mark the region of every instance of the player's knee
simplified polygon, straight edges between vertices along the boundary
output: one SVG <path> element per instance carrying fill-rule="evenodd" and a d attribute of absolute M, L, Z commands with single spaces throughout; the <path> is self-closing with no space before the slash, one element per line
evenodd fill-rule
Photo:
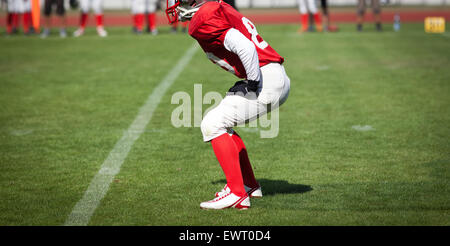
<path fill-rule="evenodd" d="M 207 114 L 202 121 L 200 126 L 204 141 L 207 142 L 217 137 L 226 132 L 226 127 L 218 121 L 218 119 L 208 114 Z"/>
<path fill-rule="evenodd" d="M 212 134 L 215 130 L 215 124 L 213 120 L 209 117 L 205 116 L 200 125 L 201 131 L 203 135 L 204 139 L 206 139 L 210 138 Z"/>
<path fill-rule="evenodd" d="M 259 102 L 266 105 L 274 104 L 278 104 L 278 100 L 280 96 L 280 94 L 275 92 L 269 91 L 264 91 L 259 95 L 258 100 Z"/>

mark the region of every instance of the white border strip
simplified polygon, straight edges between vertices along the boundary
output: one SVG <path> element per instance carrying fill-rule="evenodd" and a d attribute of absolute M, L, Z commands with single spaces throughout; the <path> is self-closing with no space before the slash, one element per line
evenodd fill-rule
<path fill-rule="evenodd" d="M 116 174 L 118 174 L 121 166 L 128 154 L 132 146 L 144 131 L 160 101 L 165 93 L 170 87 L 192 58 L 199 46 L 195 43 L 192 47 L 190 47 L 179 61 L 154 90 L 145 103 L 140 109 L 138 114 L 134 121 L 116 144 L 102 165 L 99 171 L 93 179 L 81 200 L 77 203 L 68 217 L 64 225 L 69 226 L 82 226 L 88 224 L 91 217 L 103 198 L 106 194 Z"/>

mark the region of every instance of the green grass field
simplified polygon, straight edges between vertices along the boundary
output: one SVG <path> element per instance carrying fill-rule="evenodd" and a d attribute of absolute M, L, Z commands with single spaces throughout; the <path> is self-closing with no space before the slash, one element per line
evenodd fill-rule
<path fill-rule="evenodd" d="M 291 92 L 288 100 L 280 109 L 280 130 L 277 138 L 260 139 L 259 128 L 236 128 L 246 143 L 256 176 L 263 188 L 264 198 L 252 200 L 252 209 L 246 210 L 206 211 L 199 209 L 199 203 L 213 198 L 214 193 L 223 187 L 225 179 L 210 145 L 203 143 L 200 128 L 174 128 L 171 123 L 171 113 L 178 105 L 170 104 L 174 92 L 184 91 L 193 96 L 194 84 L 203 84 L 203 94 L 210 91 L 225 92 L 238 79 L 209 62 L 199 48 L 188 66 L 164 95 L 145 131 L 132 147 L 108 191 L 90 219 L 89 225 L 444 225 L 450 225 L 450 40 L 449 34 L 425 34 L 421 24 L 403 24 L 401 32 L 395 34 L 387 24 L 384 32 L 378 33 L 368 24 L 364 33 L 356 33 L 354 25 L 342 25 L 339 33 L 324 33 L 296 34 L 297 25 L 258 26 L 259 33 L 286 59 L 285 67 L 291 80 Z M 60 39 L 56 36 L 43 40 L 37 37 L 0 37 L 0 225 L 63 225 L 76 204 L 80 200 L 112 149 L 133 121 L 149 95 L 195 41 L 184 34 L 171 35 L 167 28 L 162 28 L 158 36 L 133 36 L 128 28 L 109 28 L 109 38 L 99 39 L 92 28 L 85 37 Z"/>

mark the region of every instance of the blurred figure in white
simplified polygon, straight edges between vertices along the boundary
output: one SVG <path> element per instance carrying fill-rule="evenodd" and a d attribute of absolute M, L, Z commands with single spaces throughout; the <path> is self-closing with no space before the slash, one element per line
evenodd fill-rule
<path fill-rule="evenodd" d="M 11 34 L 15 34 L 19 32 L 19 21 L 22 16 L 23 33 L 27 35 L 33 32 L 32 28 L 31 9 L 31 0 L 6 0 L 2 3 L 8 3 L 6 8 L 7 12 L 6 19 L 6 23 L 7 27 L 6 32 L 7 35 Z"/>
<path fill-rule="evenodd" d="M 16 2 L 19 2 L 16 0 L 2 0 L 3 4 L 5 1 L 7 5 L 6 8 L 7 12 L 6 19 L 6 33 L 7 35 L 14 34 L 18 33 L 18 25 L 19 15 Z"/>
<path fill-rule="evenodd" d="M 137 34 L 142 34 L 143 30 L 144 22 L 145 18 L 147 21 L 147 27 L 146 31 L 154 35 L 158 35 L 158 31 L 156 27 L 156 18 L 157 0 L 132 0 L 131 5 L 131 10 L 133 17 L 133 32 Z"/>
<path fill-rule="evenodd" d="M 107 32 L 104 28 L 103 21 L 103 1 L 101 0 L 80 0 L 81 15 L 80 16 L 80 24 L 79 28 L 75 31 L 73 35 L 76 37 L 78 37 L 84 34 L 85 28 L 87 23 L 89 11 L 90 11 L 91 7 L 95 15 L 96 21 L 96 26 L 97 32 L 100 37 L 105 37 L 107 36 Z"/>
<path fill-rule="evenodd" d="M 187 33 L 189 22 L 190 21 L 186 21 L 181 23 L 181 32 L 183 33 Z M 172 34 L 176 34 L 178 31 L 178 26 L 179 22 L 174 22 L 176 23 L 171 24 L 171 32 Z"/>
<path fill-rule="evenodd" d="M 309 28 L 309 13 L 313 15 L 316 30 L 320 32 L 321 32 L 323 28 L 320 14 L 318 11 L 315 0 L 298 0 L 299 7 L 299 11 L 301 15 L 301 27 L 299 30 L 300 33 L 307 32 Z"/>

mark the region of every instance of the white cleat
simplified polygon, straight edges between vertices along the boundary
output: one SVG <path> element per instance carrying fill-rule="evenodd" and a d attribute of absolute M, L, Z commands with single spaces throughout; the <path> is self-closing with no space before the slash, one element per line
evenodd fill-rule
<path fill-rule="evenodd" d="M 217 209 L 215 210 L 230 208 L 235 208 L 240 210 L 244 210 L 250 208 L 250 198 L 246 195 L 242 197 L 240 197 L 232 193 L 225 193 L 221 196 L 217 197 L 212 200 L 200 203 L 200 207 L 203 209 Z"/>
<path fill-rule="evenodd" d="M 82 28 L 78 28 L 73 34 L 74 37 L 79 37 L 83 35 L 84 33 L 84 29 Z"/>
<path fill-rule="evenodd" d="M 263 196 L 262 193 L 261 187 L 259 186 L 255 188 L 251 188 L 247 186 L 244 185 L 245 190 L 247 193 L 249 197 L 254 198 L 260 198 Z M 230 192 L 230 190 L 228 186 L 226 184 L 223 189 L 219 192 L 217 192 L 215 193 L 215 197 L 218 197 Z"/>
<path fill-rule="evenodd" d="M 106 30 L 101 26 L 97 27 L 97 32 L 100 37 L 107 37 L 108 34 Z"/>

